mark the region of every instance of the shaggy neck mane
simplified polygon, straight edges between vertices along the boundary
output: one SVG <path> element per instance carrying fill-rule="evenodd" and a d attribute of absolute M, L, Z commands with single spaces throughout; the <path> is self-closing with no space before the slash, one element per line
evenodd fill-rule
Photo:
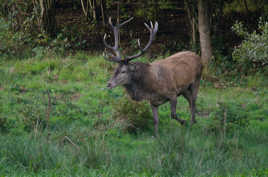
<path fill-rule="evenodd" d="M 124 85 L 125 88 L 127 92 L 133 100 L 140 101 L 147 98 L 147 97 L 152 91 L 150 84 L 152 81 L 150 70 L 150 64 L 138 62 L 130 64 L 135 68 L 131 73 L 131 82 L 127 84 Z"/>

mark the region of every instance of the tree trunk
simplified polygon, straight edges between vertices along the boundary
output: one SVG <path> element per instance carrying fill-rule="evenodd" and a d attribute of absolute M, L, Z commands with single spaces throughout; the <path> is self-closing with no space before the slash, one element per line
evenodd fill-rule
<path fill-rule="evenodd" d="M 97 17 L 96 6 L 96 0 L 91 0 L 93 1 L 89 0 L 91 10 L 92 16 L 94 21 L 97 21 Z"/>
<path fill-rule="evenodd" d="M 106 4 L 106 0 L 102 0 L 100 1 L 101 5 L 100 3 L 101 7 L 101 11 L 102 21 L 103 26 L 105 26 L 106 23 L 105 22 L 106 16 L 105 18 Z"/>
<path fill-rule="evenodd" d="M 196 7 L 197 1 L 195 0 L 185 0 L 184 3 L 186 12 L 187 12 L 188 19 L 190 28 L 191 28 L 191 31 L 189 31 L 189 35 L 191 36 L 191 42 L 190 42 L 192 49 L 196 50 L 197 42 L 197 31 L 198 27 L 197 20 L 198 15 L 197 12 L 197 5 Z"/>
<path fill-rule="evenodd" d="M 117 4 L 117 25 L 121 24 L 120 23 L 120 1 L 118 1 Z M 118 33 L 118 42 L 120 46 L 120 30 Z"/>
<path fill-rule="evenodd" d="M 244 0 L 244 3 L 247 15 L 249 13 L 249 9 L 247 4 L 247 0 Z"/>
<path fill-rule="evenodd" d="M 38 0 L 40 1 L 35 0 L 34 3 L 35 6 L 39 6 L 40 10 L 39 19 L 39 24 L 42 32 L 43 32 L 52 36 L 54 36 L 56 32 L 57 27 L 55 15 L 55 1 L 57 0 Z"/>
<path fill-rule="evenodd" d="M 192 46 L 196 46 L 196 28 L 195 19 L 196 18 L 192 17 L 192 24 L 191 22 L 192 26 Z"/>
<path fill-rule="evenodd" d="M 152 20 L 157 21 L 159 18 L 159 7 L 158 0 L 154 0 L 153 4 L 154 2 L 154 6 L 153 10 L 154 9 L 153 11 L 154 15 L 153 13 L 154 19 Z"/>
<path fill-rule="evenodd" d="M 84 3 L 84 0 L 81 0 L 82 12 L 83 10 L 84 15 L 87 20 L 90 20 L 90 15 L 91 17 L 89 5 L 90 4 L 90 0 L 86 0 Z"/>
<path fill-rule="evenodd" d="M 202 63 L 203 65 L 207 65 L 212 56 L 211 38 L 210 35 L 209 19 L 208 14 L 208 4 L 207 0 L 198 0 L 198 23 L 200 39 L 201 53 Z"/>

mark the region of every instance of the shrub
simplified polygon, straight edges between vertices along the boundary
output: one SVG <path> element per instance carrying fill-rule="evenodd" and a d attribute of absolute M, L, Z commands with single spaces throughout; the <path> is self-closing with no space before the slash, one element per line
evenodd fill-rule
<path fill-rule="evenodd" d="M 268 22 L 263 21 L 260 17 L 258 28 L 257 31 L 253 31 L 252 33 L 247 32 L 242 23 L 238 23 L 238 21 L 231 29 L 244 39 L 240 45 L 235 48 L 232 55 L 234 60 L 238 62 L 240 67 L 244 67 L 242 69 L 246 70 L 258 67 L 259 68 L 268 65 Z"/>
<path fill-rule="evenodd" d="M 113 108 L 114 112 L 112 118 L 118 120 L 122 120 L 126 122 L 125 126 L 125 130 L 126 130 L 131 133 L 134 133 L 138 131 L 143 131 L 148 130 L 150 129 L 150 125 L 153 125 L 152 121 L 153 121 L 152 115 L 150 111 L 150 107 L 147 103 L 143 102 L 136 102 L 129 99 L 129 98 L 125 96 L 115 101 Z"/>
<path fill-rule="evenodd" d="M 9 56 L 13 56 L 23 58 L 21 57 L 29 55 L 31 50 L 29 47 L 29 45 L 25 45 L 32 39 L 30 35 L 21 33 L 22 32 L 13 32 L 9 30 L 9 24 L 6 22 L 1 18 L 0 19 L 0 55 L 2 55 L 6 57 Z"/>
<path fill-rule="evenodd" d="M 38 59 L 41 59 L 52 53 L 53 54 L 64 55 L 68 48 L 70 50 L 70 43 L 67 38 L 60 34 L 54 39 L 43 33 L 37 34 L 31 33 L 30 31 L 16 30 L 17 31 L 12 30 L 10 26 L 10 22 L 6 21 L 5 19 L 0 17 L 0 54 L 7 58 L 8 57 L 25 58 L 29 58 L 33 56 Z"/>

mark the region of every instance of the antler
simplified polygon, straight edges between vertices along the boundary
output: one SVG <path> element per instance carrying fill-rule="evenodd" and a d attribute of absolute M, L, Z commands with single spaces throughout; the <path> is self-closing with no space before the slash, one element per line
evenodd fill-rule
<path fill-rule="evenodd" d="M 122 62 L 122 58 L 120 52 L 118 48 L 119 29 L 125 24 L 132 20 L 134 18 L 132 17 L 129 19 L 120 24 L 116 25 L 113 25 L 111 17 L 109 17 L 109 23 L 113 31 L 114 35 L 114 46 L 112 46 L 108 44 L 107 44 L 106 40 L 107 34 L 105 34 L 103 40 L 105 47 L 112 50 L 115 54 L 115 55 L 104 53 L 105 60 L 106 59 L 110 61 L 117 62 Z M 108 58 L 107 56 L 108 54 Z"/>
<path fill-rule="evenodd" d="M 115 55 L 105 53 L 104 56 L 107 60 L 120 63 L 122 62 L 127 63 L 132 60 L 144 54 L 144 53 L 150 46 L 155 38 L 155 36 L 158 30 L 158 22 L 155 22 L 154 26 L 152 22 L 150 22 L 150 26 L 145 23 L 144 24 L 149 31 L 150 33 L 149 41 L 148 42 L 144 48 L 141 47 L 139 38 L 138 41 L 137 39 L 139 50 L 140 50 L 137 54 L 130 56 L 125 57 L 125 59 L 123 60 L 119 50 L 118 47 L 118 42 L 119 30 L 123 25 L 127 23 L 133 19 L 133 17 L 118 25 L 114 26 L 112 23 L 111 17 L 109 17 L 109 23 L 111 27 L 113 30 L 115 42 L 114 41 L 114 46 L 107 44 L 106 39 L 107 35 L 105 33 L 103 40 L 105 47 L 112 50 L 115 54 Z"/>
<path fill-rule="evenodd" d="M 155 38 L 155 36 L 158 30 L 158 21 L 157 23 L 156 21 L 154 26 L 152 22 L 150 22 L 150 28 L 145 22 L 144 24 L 149 31 L 150 33 L 150 37 L 148 42 L 146 46 L 142 49 L 140 44 L 140 40 L 139 39 L 137 40 L 139 49 L 140 49 L 139 53 L 136 54 L 132 56 L 127 56 L 125 60 L 126 60 L 126 62 L 132 61 L 131 60 L 136 58 L 139 57 L 144 54 L 145 51 L 149 48 L 152 43 L 152 42 Z"/>

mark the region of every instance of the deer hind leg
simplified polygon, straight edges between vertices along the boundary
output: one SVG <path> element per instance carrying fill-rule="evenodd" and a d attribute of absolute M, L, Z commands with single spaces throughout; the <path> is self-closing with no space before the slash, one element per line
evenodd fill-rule
<path fill-rule="evenodd" d="M 172 118 L 176 120 L 180 123 L 182 124 L 180 125 L 184 125 L 185 124 L 185 120 L 179 119 L 176 113 L 177 98 L 173 98 L 175 99 L 170 100 L 171 110 L 171 118 Z"/>
<path fill-rule="evenodd" d="M 191 87 L 193 93 L 193 97 L 195 101 L 197 98 L 197 96 L 200 84 L 201 76 L 202 75 L 198 76 L 197 80 L 195 81 Z"/>
<path fill-rule="evenodd" d="M 196 101 L 199 88 L 200 85 L 201 75 L 200 75 L 190 88 L 192 92 L 192 104 L 191 109 L 192 119 L 192 123 L 196 123 L 195 115 L 196 111 Z"/>
<path fill-rule="evenodd" d="M 196 103 L 195 105 L 197 93 L 195 90 L 195 89 L 194 85 L 191 85 L 183 94 L 184 98 L 185 97 L 189 104 L 191 113 L 191 124 L 197 123 L 196 122 L 195 116 L 196 108 Z"/>
<path fill-rule="evenodd" d="M 152 111 L 154 119 L 154 129 L 155 133 L 154 131 L 156 138 L 158 135 L 158 125 L 159 121 L 158 116 L 158 107 L 151 104 Z"/>

